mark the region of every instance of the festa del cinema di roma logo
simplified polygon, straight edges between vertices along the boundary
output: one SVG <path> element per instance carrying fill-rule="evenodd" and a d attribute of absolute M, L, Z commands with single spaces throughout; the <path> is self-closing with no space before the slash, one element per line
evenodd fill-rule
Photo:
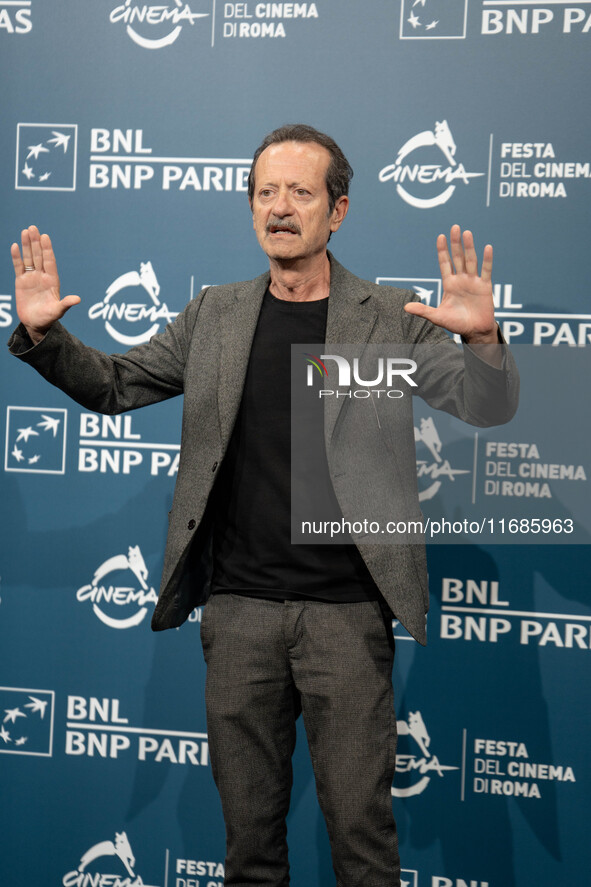
<path fill-rule="evenodd" d="M 471 179 L 483 176 L 484 173 L 467 172 L 463 164 L 457 162 L 455 158 L 457 147 L 447 122 L 435 122 L 435 130 L 425 130 L 407 140 L 398 152 L 395 162 L 384 167 L 379 174 L 379 182 L 394 182 L 399 196 L 407 203 L 415 208 L 426 209 L 444 204 L 451 198 L 458 182 L 468 185 Z M 438 150 L 446 160 L 445 165 L 433 154 L 432 149 Z M 418 160 L 412 162 L 411 156 L 416 152 Z"/>
<path fill-rule="evenodd" d="M 327 362 L 331 361 L 336 364 L 338 389 L 322 388 L 318 390 L 318 397 L 369 398 L 373 396 L 397 399 L 404 396 L 404 391 L 392 387 L 395 381 L 403 381 L 412 387 L 418 387 L 412 376 L 417 371 L 417 362 L 407 358 L 378 358 L 373 379 L 362 379 L 358 358 L 354 358 L 351 362 L 341 355 L 316 354 L 305 352 L 307 374 L 306 383 L 307 387 L 312 387 L 318 374 L 324 384 L 328 384 L 329 373 Z M 433 418 L 421 418 L 418 426 L 414 426 L 415 444 L 423 446 L 428 450 L 432 458 L 431 462 L 417 455 L 416 465 L 419 482 L 419 501 L 431 500 L 438 492 L 441 487 L 443 477 L 452 482 L 457 475 L 470 474 L 470 470 L 452 468 L 448 459 L 441 456 L 442 444 Z M 362 387 L 351 390 L 352 381 Z"/>
<path fill-rule="evenodd" d="M 136 859 L 126 832 L 115 832 L 114 840 L 106 839 L 91 846 L 81 857 L 77 867 L 63 876 L 62 881 L 63 887 L 157 887 L 146 883 L 136 871 L 137 866 Z M 185 877 L 176 877 L 175 884 L 180 887 L 222 887 L 224 876 L 224 864 L 218 861 L 183 859 L 176 859 L 174 870 L 177 875 L 181 874 Z M 166 871 L 164 883 L 168 885 L 168 857 L 164 867 Z M 200 876 L 186 878 L 187 874 Z"/>
<path fill-rule="evenodd" d="M 118 343 L 129 347 L 147 342 L 159 331 L 161 321 L 168 324 L 177 316 L 178 312 L 171 312 L 165 302 L 159 301 L 160 286 L 152 265 L 149 261 L 140 264 L 140 271 L 129 271 L 119 276 L 107 288 L 105 298 L 95 303 L 89 308 L 88 315 L 91 320 L 104 319 L 106 332 Z M 140 333 L 131 334 L 130 330 L 138 323 L 144 327 Z M 126 301 L 131 291 L 133 301 Z M 139 291 L 140 295 L 139 299 L 135 294 Z M 149 298 L 148 302 L 145 298 L 145 292 Z"/>
<path fill-rule="evenodd" d="M 148 571 L 139 546 L 130 546 L 127 555 L 121 554 L 109 558 L 97 568 L 90 584 L 80 587 L 75 595 L 79 602 L 91 601 L 94 615 L 109 628 L 126 629 L 140 625 L 148 611 L 146 604 L 150 603 L 155 604 L 157 600 L 157 595 L 153 587 L 148 585 Z M 130 615 L 121 617 L 112 613 L 122 607 L 135 609 Z M 129 573 L 138 581 L 130 585 Z"/>
<path fill-rule="evenodd" d="M 469 474 L 469 469 L 453 469 L 448 460 L 441 457 L 442 443 L 432 417 L 421 419 L 418 427 L 414 425 L 414 436 L 416 445 L 422 444 L 427 448 L 434 460 L 430 462 L 417 456 L 416 464 L 417 468 L 417 476 L 420 482 L 419 501 L 426 501 L 432 499 L 440 489 L 442 481 L 438 478 L 444 477 L 453 482 L 456 475 Z"/>
<path fill-rule="evenodd" d="M 115 841 L 105 840 L 90 847 L 82 856 L 76 869 L 67 873 L 62 880 L 63 887 L 93 887 L 97 884 L 108 884 L 114 887 L 150 887 L 134 871 L 136 860 L 126 833 L 122 832 L 115 832 Z M 107 865 L 111 868 L 125 869 L 126 874 L 108 873 L 104 870 Z M 109 863 L 104 863 L 104 857 L 110 857 Z M 93 871 L 88 872 L 89 866 Z"/>
<path fill-rule="evenodd" d="M 132 3 L 132 0 L 126 0 L 123 4 L 117 5 L 111 12 L 109 18 L 110 22 L 116 24 L 121 22 L 125 23 L 126 32 L 132 41 L 142 48 L 156 50 L 173 44 L 179 36 L 184 25 L 193 26 L 197 20 L 209 17 L 209 13 L 194 13 L 188 3 L 177 0 L 167 3 Z"/>
<path fill-rule="evenodd" d="M 394 797 L 405 798 L 421 794 L 427 787 L 433 774 L 443 777 L 445 772 L 460 769 L 459 767 L 441 764 L 436 756 L 429 751 L 431 739 L 420 711 L 409 712 L 407 720 L 398 720 L 397 727 L 399 737 L 410 737 L 421 754 L 397 752 L 396 759 L 396 784 L 392 786 L 391 792 Z"/>

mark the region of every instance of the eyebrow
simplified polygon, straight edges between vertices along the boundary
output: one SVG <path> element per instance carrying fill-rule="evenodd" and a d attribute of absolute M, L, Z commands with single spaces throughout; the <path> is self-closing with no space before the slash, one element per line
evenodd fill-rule
<path fill-rule="evenodd" d="M 313 187 L 309 184 L 301 181 L 295 181 L 287 183 L 288 188 L 300 187 L 304 187 L 309 190 Z M 271 187 L 279 187 L 278 183 L 271 181 L 266 181 L 268 182 L 263 182 L 258 185 L 258 188 Z"/>

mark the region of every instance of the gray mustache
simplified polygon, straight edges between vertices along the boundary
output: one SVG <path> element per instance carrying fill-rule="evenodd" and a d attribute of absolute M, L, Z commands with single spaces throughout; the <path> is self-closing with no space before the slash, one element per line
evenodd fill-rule
<path fill-rule="evenodd" d="M 283 230 L 287 230 L 294 233 L 299 234 L 301 233 L 299 226 L 292 222 L 284 220 L 278 219 L 273 220 L 269 220 L 266 227 L 267 232 L 270 232 L 272 228 L 279 228 Z"/>

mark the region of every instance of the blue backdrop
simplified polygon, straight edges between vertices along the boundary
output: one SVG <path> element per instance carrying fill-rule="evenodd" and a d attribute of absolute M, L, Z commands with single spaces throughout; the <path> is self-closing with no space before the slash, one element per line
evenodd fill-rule
<path fill-rule="evenodd" d="M 380 0 L 303 3 L 224 3 L 219 0 L 93 0 L 0 0 L 2 236 L 6 257 L 0 272 L 0 324 L 7 336 L 15 321 L 9 245 L 29 223 L 52 234 L 65 293 L 78 293 L 83 303 L 68 313 L 67 328 L 98 349 L 120 351 L 160 329 L 205 285 L 252 278 L 266 267 L 252 230 L 245 189 L 250 157 L 266 132 L 285 122 L 307 122 L 333 135 L 355 168 L 349 217 L 330 245 L 338 259 L 360 277 L 411 288 L 435 305 L 440 294 L 434 238 L 457 221 L 494 245 L 497 315 L 509 342 L 578 352 L 591 341 L 588 247 L 591 164 L 587 103 L 591 9 L 588 0 Z M 2 558 L 0 568 L 0 763 L 2 789 L 0 879 L 11 887 L 108 884 L 213 887 L 223 884 L 224 828 L 209 762 L 203 701 L 204 665 L 198 636 L 200 611 L 181 629 L 153 636 L 150 629 L 178 455 L 180 402 L 168 402 L 116 420 L 88 414 L 3 351 Z M 396 699 L 401 732 L 394 797 L 406 887 L 545 887 L 584 883 L 591 863 L 587 824 L 591 620 L 588 545 L 484 545 L 431 546 L 429 646 L 422 650 L 397 626 Z M 521 462 L 583 466 L 578 478 L 550 474 L 548 489 L 560 519 L 567 488 L 586 493 L 585 459 L 522 429 L 514 438 L 509 427 L 492 436 L 488 475 L 479 475 L 480 494 L 531 517 L 547 494 L 519 482 Z M 335 883 L 303 734 L 295 752 L 295 785 L 289 823 L 293 884 L 322 886 Z M 450 494 L 450 472 L 432 492 L 432 459 L 417 417 L 417 456 L 424 500 Z M 572 396 L 568 375 L 546 403 L 548 425 L 571 409 L 573 434 L 586 401 Z M 469 470 L 455 427 L 436 415 L 433 419 L 448 467 Z M 510 487 L 483 485 L 513 476 Z M 510 452 L 498 443 L 528 446 Z"/>

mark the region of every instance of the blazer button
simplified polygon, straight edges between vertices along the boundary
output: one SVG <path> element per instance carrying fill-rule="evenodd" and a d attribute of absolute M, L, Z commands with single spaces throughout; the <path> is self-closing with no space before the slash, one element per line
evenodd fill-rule
<path fill-rule="evenodd" d="M 196 521 L 193 519 L 192 519 L 188 522 L 188 526 L 187 524 L 189 530 L 193 530 L 194 529 L 196 525 Z"/>
<path fill-rule="evenodd" d="M 213 463 L 212 468 L 212 473 L 215 472 L 218 466 L 218 462 L 217 461 Z"/>

